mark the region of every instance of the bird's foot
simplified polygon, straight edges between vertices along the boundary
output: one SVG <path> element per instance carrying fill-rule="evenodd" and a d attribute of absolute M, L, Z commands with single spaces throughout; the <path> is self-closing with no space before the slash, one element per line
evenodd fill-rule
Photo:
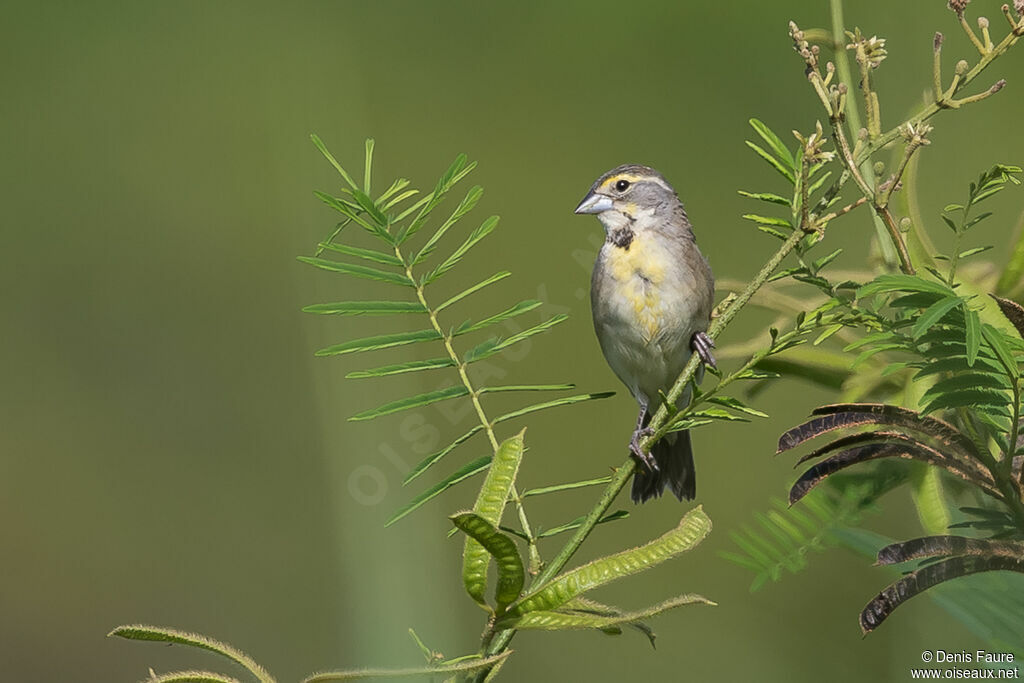
<path fill-rule="evenodd" d="M 691 340 L 691 344 L 693 349 L 698 355 L 704 364 L 713 368 L 717 368 L 716 362 L 711 350 L 715 347 L 713 340 L 704 331 L 699 331 L 694 334 Z"/>
<path fill-rule="evenodd" d="M 634 432 L 629 443 L 629 449 L 631 453 L 649 472 L 654 473 L 658 472 L 659 468 L 653 456 L 649 453 L 645 453 L 640 446 L 640 441 L 654 433 L 652 429 L 648 427 L 638 427 Z"/>

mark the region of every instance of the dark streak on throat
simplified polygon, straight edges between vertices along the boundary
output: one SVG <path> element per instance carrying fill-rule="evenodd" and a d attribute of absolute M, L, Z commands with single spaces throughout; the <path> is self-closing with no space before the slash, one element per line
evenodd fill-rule
<path fill-rule="evenodd" d="M 609 241 L 618 247 L 628 251 L 629 248 L 634 237 L 634 233 L 631 228 L 626 227 L 612 231 L 608 237 Z"/>

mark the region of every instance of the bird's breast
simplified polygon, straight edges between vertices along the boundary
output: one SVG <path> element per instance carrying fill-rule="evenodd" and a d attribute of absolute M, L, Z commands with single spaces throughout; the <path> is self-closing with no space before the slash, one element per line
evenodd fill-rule
<path fill-rule="evenodd" d="M 671 265 L 668 260 L 669 254 L 649 236 L 643 233 L 637 233 L 624 248 L 608 242 L 604 247 L 602 255 L 606 274 L 611 281 L 606 289 L 611 315 L 637 329 L 648 343 L 657 336 L 671 305 L 670 299 L 674 293 L 667 287 Z"/>

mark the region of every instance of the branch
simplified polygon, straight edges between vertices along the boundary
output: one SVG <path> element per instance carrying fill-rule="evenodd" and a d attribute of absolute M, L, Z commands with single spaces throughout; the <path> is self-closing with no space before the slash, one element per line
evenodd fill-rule
<path fill-rule="evenodd" d="M 636 463 L 632 455 L 618 468 L 600 498 L 584 519 L 577 531 L 531 584 L 529 592 L 537 590 L 551 581 L 565 566 L 586 539 L 634 473 Z M 806 234 L 801 224 L 765 264 L 743 291 L 712 323 L 707 332 L 712 339 L 717 338 L 758 290 L 763 286 L 785 258 L 797 247 Z M 667 394 L 666 399 L 651 418 L 649 426 L 654 432 L 641 442 L 641 448 L 646 451 L 668 432 L 672 420 L 678 412 L 666 406 L 674 406 L 695 374 L 700 363 L 698 355 L 692 354 L 688 363 Z M 511 629 L 501 631 L 495 636 L 486 649 L 485 657 L 497 654 L 504 650 L 512 640 L 516 630 Z M 484 674 L 479 674 L 477 680 L 482 682 Z"/>
<path fill-rule="evenodd" d="M 411 262 L 407 261 L 401 250 L 400 245 L 396 243 L 394 247 L 395 256 L 403 263 L 407 278 L 416 284 L 416 292 L 419 302 L 427 312 L 432 326 L 442 339 L 447 353 L 457 369 L 460 380 L 469 393 L 475 412 L 489 439 L 493 452 L 497 453 L 500 445 L 494 433 L 492 421 L 488 419 L 479 399 L 479 393 L 473 385 L 466 370 L 466 364 L 453 348 L 451 334 L 444 331 L 437 319 L 437 311 L 427 303 L 422 282 L 413 276 Z M 527 518 L 520 494 L 519 494 L 514 481 L 510 490 L 510 497 L 515 503 L 518 516 L 527 543 L 531 567 L 531 572 L 539 571 L 542 561 L 537 548 L 535 536 Z"/>

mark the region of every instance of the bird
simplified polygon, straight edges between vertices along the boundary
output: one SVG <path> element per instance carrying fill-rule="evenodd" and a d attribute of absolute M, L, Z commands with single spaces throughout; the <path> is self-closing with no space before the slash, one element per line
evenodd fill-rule
<path fill-rule="evenodd" d="M 628 447 L 637 462 L 630 496 L 636 504 L 661 496 L 666 487 L 681 501 L 696 497 L 696 481 L 690 435 L 687 431 L 669 432 L 645 453 L 639 443 L 651 432 L 647 425 L 663 391 L 667 392 L 696 350 L 705 365 L 714 366 L 713 343 L 707 333 L 714 300 L 714 277 L 709 264 L 699 249 L 686 211 L 675 190 L 660 172 L 646 165 L 628 164 L 614 168 L 598 178 L 575 210 L 576 214 L 595 214 L 605 229 L 605 240 L 597 256 L 591 279 L 591 307 L 596 336 L 607 363 L 639 404 L 639 414 Z M 689 402 L 689 386 L 679 400 Z"/>

